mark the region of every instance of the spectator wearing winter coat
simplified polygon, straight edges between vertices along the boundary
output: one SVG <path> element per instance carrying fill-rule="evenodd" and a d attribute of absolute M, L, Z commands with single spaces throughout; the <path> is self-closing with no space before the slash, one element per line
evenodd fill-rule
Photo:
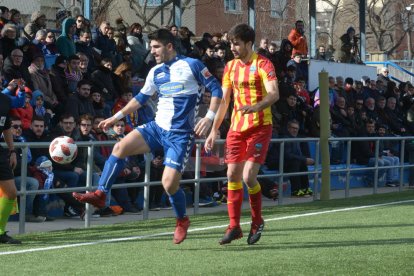
<path fill-rule="evenodd" d="M 100 66 L 92 73 L 91 78 L 93 85 L 98 88 L 101 92 L 101 94 L 104 99 L 106 106 L 104 116 L 111 117 L 110 111 L 114 103 L 114 101 L 118 96 L 118 92 L 116 89 L 115 84 L 113 80 L 114 78 L 112 70 L 112 63 L 110 59 L 104 58 L 101 62 Z"/>
<path fill-rule="evenodd" d="M 142 66 L 147 53 L 145 42 L 143 38 L 142 30 L 142 26 L 138 23 L 133 23 L 130 28 L 127 37 L 127 41 L 132 54 L 133 73 L 134 72 L 136 72 L 141 69 Z"/>
<path fill-rule="evenodd" d="M 44 14 L 39 11 L 35 11 L 31 16 L 31 22 L 27 24 L 24 28 L 24 32 L 23 30 L 24 35 L 28 40 L 30 42 L 34 39 L 37 32 L 37 31 L 46 27 L 46 18 L 45 14 Z"/>
<path fill-rule="evenodd" d="M 92 85 L 89 81 L 85 80 L 80 80 L 77 85 L 77 90 L 75 94 L 69 97 L 67 101 L 65 110 L 67 114 L 72 114 L 76 121 L 79 121 L 80 116 L 84 114 L 89 114 L 93 116 L 95 115 L 94 107 L 90 98 L 90 90 Z"/>
<path fill-rule="evenodd" d="M 67 99 L 71 94 L 66 79 L 65 71 L 66 65 L 66 59 L 62 56 L 58 56 L 56 59 L 55 63 L 52 67 L 50 73 L 49 73 L 52 86 L 52 88 L 56 96 L 59 103 L 65 103 Z"/>
<path fill-rule="evenodd" d="M 92 36 L 90 32 L 91 31 L 83 30 L 80 33 L 79 39 L 80 40 L 75 43 L 77 53 L 82 53 L 86 55 L 89 61 L 88 66 L 88 70 L 91 74 L 94 69 L 95 69 L 96 65 L 95 60 L 97 56 L 99 56 L 93 48 L 93 44 L 91 40 Z"/>
<path fill-rule="evenodd" d="M 9 82 L 14 79 L 23 79 L 25 83 L 26 86 L 33 90 L 34 88 L 28 69 L 23 63 L 23 52 L 19 49 L 14 49 L 11 53 L 11 55 L 5 59 L 3 69 L 4 78 Z"/>
<path fill-rule="evenodd" d="M 53 107 L 58 104 L 58 100 L 53 90 L 49 74 L 44 68 L 45 64 L 45 58 L 41 55 L 37 55 L 39 56 L 35 56 L 31 64 L 28 69 L 34 86 L 35 90 L 40 90 L 43 94 L 43 98 L 45 102 L 49 107 Z"/>
<path fill-rule="evenodd" d="M 100 52 L 100 56 L 103 58 L 108 58 L 112 59 L 112 48 L 112 44 L 107 34 L 109 30 L 110 26 L 109 22 L 105 21 L 103 21 L 100 25 L 100 27 L 96 30 L 97 36 L 95 40 L 94 41 L 95 48 L 99 50 Z"/>
<path fill-rule="evenodd" d="M 24 87 L 26 94 L 25 92 L 26 97 L 24 106 L 20 108 L 15 108 L 10 110 L 10 115 L 17 117 L 21 119 L 22 125 L 23 130 L 29 129 L 32 120 L 33 114 L 33 109 L 30 103 L 32 96 L 32 92 L 28 87 Z"/>
<path fill-rule="evenodd" d="M 308 51 L 307 40 L 304 34 L 305 33 L 304 26 L 304 22 L 301 20 L 299 20 L 295 22 L 295 28 L 292 29 L 288 36 L 288 39 L 291 43 L 293 47 L 292 54 L 293 56 L 295 53 L 299 53 L 302 57 L 306 57 L 308 53 Z"/>
<path fill-rule="evenodd" d="M 291 61 L 292 51 L 293 47 L 290 41 L 286 39 L 283 39 L 281 43 L 280 50 L 275 53 L 275 55 L 274 59 L 272 59 L 273 64 L 276 70 L 276 74 L 278 78 L 278 79 L 282 79 L 285 75 L 287 71 L 287 64 L 290 59 Z"/>
<path fill-rule="evenodd" d="M 3 58 L 8 58 L 6 57 L 10 56 L 12 51 L 17 48 L 17 42 L 16 38 L 17 34 L 17 29 L 15 25 L 9 23 L 5 25 L 1 31 L 1 36 L 0 41 L 2 52 Z"/>
<path fill-rule="evenodd" d="M 65 57 L 67 58 L 73 55 L 75 55 L 76 51 L 75 44 L 73 40 L 73 36 L 76 30 L 76 23 L 74 19 L 72 18 L 68 18 L 63 21 L 62 28 L 62 32 L 60 36 L 58 38 L 56 42 L 56 45 L 60 54 Z"/>
<path fill-rule="evenodd" d="M 8 96 L 11 100 L 12 104 L 12 108 L 19 108 L 24 106 L 25 102 L 25 94 L 24 87 L 22 91 L 18 86 L 19 80 L 17 80 L 13 79 L 2 92 L 4 94 Z M 15 94 L 15 92 L 17 88 L 17 92 Z"/>

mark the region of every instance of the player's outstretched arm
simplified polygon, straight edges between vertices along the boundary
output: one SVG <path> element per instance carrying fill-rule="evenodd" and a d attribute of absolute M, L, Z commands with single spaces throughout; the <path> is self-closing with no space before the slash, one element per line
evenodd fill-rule
<path fill-rule="evenodd" d="M 125 117 L 126 115 L 131 113 L 135 111 L 141 107 L 141 104 L 134 98 L 129 101 L 127 105 L 111 117 L 101 121 L 98 127 L 106 131 L 111 127 L 118 121 Z"/>
<path fill-rule="evenodd" d="M 217 132 L 224 118 L 230 102 L 230 98 L 232 89 L 230 88 L 223 88 L 223 97 L 220 103 L 219 107 L 215 116 L 212 128 L 210 133 L 205 142 L 205 151 L 209 152 L 213 148 L 217 136 Z"/>
<path fill-rule="evenodd" d="M 270 106 L 274 103 L 279 99 L 279 91 L 278 87 L 277 82 L 276 80 L 270 80 L 272 81 L 267 81 L 264 83 L 267 94 L 263 99 L 263 100 L 254 105 L 250 106 L 251 105 L 246 105 L 239 108 L 238 111 L 241 111 L 243 115 L 252 113 L 260 111 Z"/>

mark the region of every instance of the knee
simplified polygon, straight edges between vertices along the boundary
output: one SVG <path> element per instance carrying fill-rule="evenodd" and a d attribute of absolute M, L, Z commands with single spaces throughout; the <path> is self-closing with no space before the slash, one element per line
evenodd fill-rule
<path fill-rule="evenodd" d="M 170 195 L 175 194 L 179 188 L 179 186 L 178 184 L 174 182 L 173 178 L 172 178 L 168 176 L 163 176 L 162 183 L 163 186 L 166 192 Z"/>
<path fill-rule="evenodd" d="M 113 150 L 113 155 L 114 153 L 117 157 L 122 158 L 126 157 L 127 155 L 125 147 L 123 144 L 118 142 L 118 143 L 115 144 Z"/>
<path fill-rule="evenodd" d="M 239 176 L 233 171 L 229 170 L 227 173 L 227 177 L 229 182 L 236 182 L 241 181 L 240 176 Z"/>

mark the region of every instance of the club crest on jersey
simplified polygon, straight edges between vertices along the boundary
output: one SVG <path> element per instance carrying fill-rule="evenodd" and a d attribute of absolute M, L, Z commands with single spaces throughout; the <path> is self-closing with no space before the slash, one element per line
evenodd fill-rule
<path fill-rule="evenodd" d="M 166 83 L 161 85 L 160 88 L 160 93 L 163 95 L 171 95 L 176 94 L 184 90 L 184 86 L 182 83 L 178 82 L 169 82 L 171 83 Z"/>
<path fill-rule="evenodd" d="M 255 67 L 257 66 L 252 65 L 254 66 L 251 66 L 249 71 L 251 72 L 255 72 L 257 68 Z"/>
<path fill-rule="evenodd" d="M 205 79 L 207 79 L 211 77 L 212 75 L 207 68 L 204 68 L 201 72 L 201 73 Z"/>
<path fill-rule="evenodd" d="M 162 73 L 157 74 L 156 78 L 159 79 L 161 79 L 165 77 L 166 75 L 166 73 L 164 72 L 160 72 Z"/>

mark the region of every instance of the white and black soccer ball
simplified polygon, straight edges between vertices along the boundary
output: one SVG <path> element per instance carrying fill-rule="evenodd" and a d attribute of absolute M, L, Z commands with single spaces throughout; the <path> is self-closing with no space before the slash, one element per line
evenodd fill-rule
<path fill-rule="evenodd" d="M 57 163 L 62 164 L 68 164 L 72 162 L 76 157 L 78 151 L 77 146 L 72 138 L 65 136 L 61 136 L 56 138 L 55 138 L 51 143 L 49 147 L 49 152 L 51 159 Z"/>

